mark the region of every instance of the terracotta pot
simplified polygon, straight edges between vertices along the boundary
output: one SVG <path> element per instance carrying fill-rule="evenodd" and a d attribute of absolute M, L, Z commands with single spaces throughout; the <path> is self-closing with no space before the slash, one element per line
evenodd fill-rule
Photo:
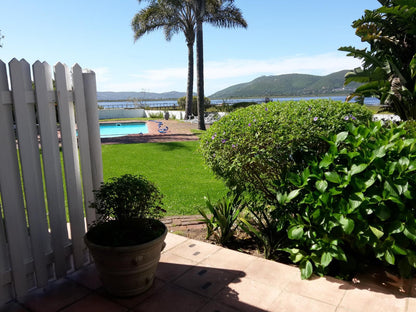
<path fill-rule="evenodd" d="M 149 242 L 138 245 L 122 247 L 111 247 L 95 244 L 88 240 L 85 234 L 84 240 L 93 258 L 101 280 L 105 289 L 111 294 L 117 296 L 124 297 L 137 295 L 146 291 L 152 286 L 155 274 L 160 257 L 161 252 L 165 246 L 164 241 L 167 234 L 167 229 L 165 225 L 165 231 L 161 236 Z"/>

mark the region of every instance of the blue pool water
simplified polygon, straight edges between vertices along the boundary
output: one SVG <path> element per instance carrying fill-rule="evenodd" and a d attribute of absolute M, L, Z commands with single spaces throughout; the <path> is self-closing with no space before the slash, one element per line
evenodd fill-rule
<path fill-rule="evenodd" d="M 131 134 L 148 133 L 148 131 L 147 124 L 143 122 L 134 122 L 132 123 L 104 123 L 100 124 L 100 137 L 104 138 L 109 137 L 116 137 L 125 136 Z"/>

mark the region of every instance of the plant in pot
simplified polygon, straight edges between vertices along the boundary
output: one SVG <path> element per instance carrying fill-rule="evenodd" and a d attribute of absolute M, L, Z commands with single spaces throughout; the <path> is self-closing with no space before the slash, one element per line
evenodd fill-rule
<path fill-rule="evenodd" d="M 167 228 L 159 219 L 165 211 L 161 208 L 162 202 L 162 195 L 154 184 L 142 176 L 126 174 L 120 177 L 115 177 L 102 184 L 99 189 L 94 191 L 96 200 L 91 204 L 91 208 L 95 208 L 99 219 L 90 227 L 84 238 L 86 244 L 93 258 L 104 287 L 109 293 L 118 296 L 132 296 L 142 293 L 151 287 L 167 233 Z"/>

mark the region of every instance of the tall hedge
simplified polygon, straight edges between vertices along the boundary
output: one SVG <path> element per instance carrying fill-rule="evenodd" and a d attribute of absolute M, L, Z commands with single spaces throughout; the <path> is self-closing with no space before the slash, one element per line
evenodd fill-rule
<path fill-rule="evenodd" d="M 300 171 L 304 169 L 309 156 L 315 156 L 326 151 L 325 143 L 319 138 L 345 130 L 348 123 L 357 124 L 371 120 L 372 114 L 366 107 L 357 104 L 328 100 L 311 100 L 309 101 L 298 101 L 274 102 L 250 106 L 231 113 L 212 125 L 201 138 L 200 149 L 206 163 L 218 176 L 223 178 L 229 186 L 258 191 L 267 198 L 274 199 L 273 182 L 283 177 L 289 171 Z"/>

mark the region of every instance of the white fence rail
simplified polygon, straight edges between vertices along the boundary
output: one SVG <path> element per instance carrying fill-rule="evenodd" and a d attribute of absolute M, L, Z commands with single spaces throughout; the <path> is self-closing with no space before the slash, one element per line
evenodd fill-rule
<path fill-rule="evenodd" d="M 102 165 L 97 106 L 95 73 L 91 72 L 83 72 L 79 64 L 73 67 L 71 73 L 65 65 L 58 63 L 54 68 L 54 79 L 51 67 L 46 63 L 35 62 L 32 67 L 33 79 L 30 66 L 26 61 L 13 59 L 9 64 L 9 76 L 4 62 L 0 61 L 0 204 L 1 211 L 0 228 L 0 306 L 9 300 L 22 298 L 32 288 L 46 286 L 50 280 L 61 278 L 69 272 L 80 267 L 88 261 L 83 239 L 86 227 L 85 220 L 89 224 L 95 220 L 95 212 L 87 206 L 93 198 L 92 190 L 98 188 L 102 180 Z"/>

